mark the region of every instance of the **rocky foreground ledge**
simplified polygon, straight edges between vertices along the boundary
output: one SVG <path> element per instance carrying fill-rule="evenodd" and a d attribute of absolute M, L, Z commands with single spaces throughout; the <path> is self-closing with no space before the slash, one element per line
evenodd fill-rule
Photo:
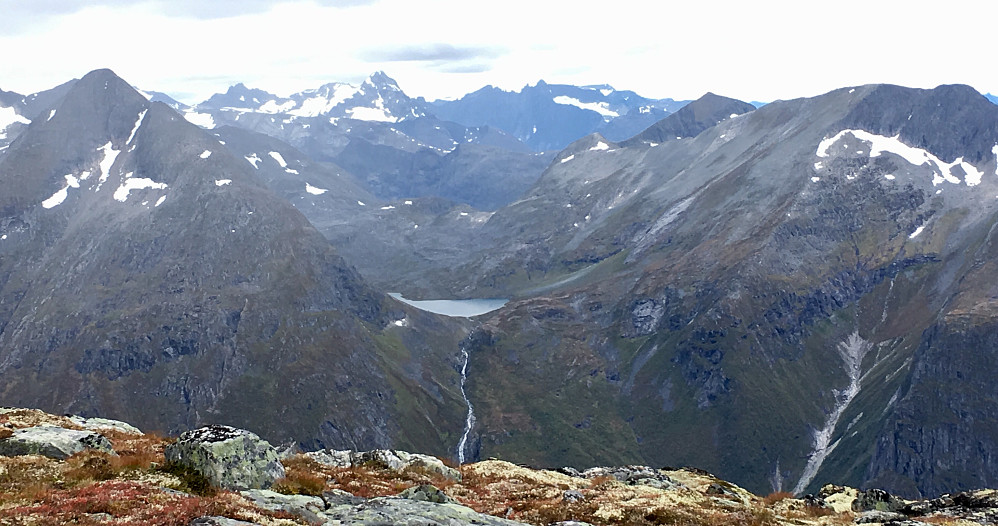
<path fill-rule="evenodd" d="M 288 449 L 280 451 L 248 431 L 222 426 L 207 426 L 171 439 L 143 432 L 121 421 L 53 415 L 32 409 L 0 408 L 0 525 L 114 524 L 123 525 L 417 525 L 421 526 L 547 524 L 573 525 L 664 524 L 689 525 L 843 525 L 848 524 L 931 525 L 990 524 L 998 523 L 998 492 L 987 490 L 948 495 L 932 500 L 906 501 L 878 490 L 865 491 L 829 485 L 818 494 L 799 499 L 783 492 L 760 497 L 702 471 L 691 469 L 657 469 L 641 466 L 591 468 L 581 472 L 568 467 L 555 471 L 530 469 L 494 459 L 456 467 L 430 456 L 388 450 L 299 452 Z"/>

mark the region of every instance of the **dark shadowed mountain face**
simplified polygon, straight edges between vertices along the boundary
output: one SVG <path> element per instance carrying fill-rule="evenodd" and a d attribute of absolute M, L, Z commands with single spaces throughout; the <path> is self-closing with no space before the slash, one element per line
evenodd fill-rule
<path fill-rule="evenodd" d="M 384 199 L 396 200 L 407 197 L 440 197 L 466 204 L 480 210 L 494 210 L 514 201 L 530 188 L 550 161 L 552 154 L 510 151 L 501 148 L 472 144 L 459 145 L 445 155 L 429 150 L 409 152 L 360 140 L 352 142 L 335 160 L 358 176 L 373 193 Z"/>
<path fill-rule="evenodd" d="M 431 111 L 441 118 L 469 126 L 489 125 L 504 130 L 537 151 L 558 150 L 591 133 L 598 132 L 613 140 L 622 140 L 632 136 L 684 105 L 685 101 L 679 102 L 668 99 L 657 100 L 644 98 L 630 91 L 619 91 L 607 86 L 587 86 L 553 85 L 541 81 L 535 86 L 527 86 L 518 92 L 509 92 L 488 86 L 454 101 L 433 101 Z"/>
<path fill-rule="evenodd" d="M 227 422 L 253 429 L 275 441 L 295 440 L 308 447 L 355 445 L 365 447 L 411 444 L 445 455 L 451 453 L 465 407 L 458 390 L 457 357 L 463 326 L 414 312 L 367 286 L 301 213 L 264 186 L 250 162 L 162 104 L 149 102 L 108 70 L 89 73 L 56 102 L 52 119 L 36 119 L 12 144 L 0 164 L 0 182 L 7 189 L 0 197 L 0 395 L 4 405 L 33 405 L 59 412 L 125 417 L 149 429 L 178 430 L 213 422 Z"/>
<path fill-rule="evenodd" d="M 653 125 L 623 143 L 627 145 L 648 144 L 658 144 L 677 139 L 695 137 L 705 130 L 719 124 L 723 121 L 754 110 L 755 106 L 738 100 L 716 95 L 712 93 L 708 93 L 698 99 L 690 103 Z"/>
<path fill-rule="evenodd" d="M 456 272 L 478 280 L 471 288 L 478 296 L 522 295 L 482 326 L 471 355 L 469 391 L 478 415 L 477 448 L 482 457 L 501 456 L 541 465 L 635 462 L 702 466 L 756 490 L 812 491 L 827 481 L 880 486 L 909 495 L 998 484 L 991 437 L 998 436 L 993 401 L 984 398 L 986 378 L 997 373 L 990 358 L 994 328 L 991 238 L 998 212 L 998 109 L 969 88 L 944 86 L 931 91 L 866 85 L 813 98 L 773 103 L 713 125 L 692 138 L 625 147 L 594 135 L 559 153 L 536 185 L 519 202 L 495 212 L 482 234 L 495 242 L 472 267 Z"/>

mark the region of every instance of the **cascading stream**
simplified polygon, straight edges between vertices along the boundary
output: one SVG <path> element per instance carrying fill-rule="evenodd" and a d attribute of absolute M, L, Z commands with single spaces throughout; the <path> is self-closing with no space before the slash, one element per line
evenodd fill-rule
<path fill-rule="evenodd" d="M 459 464 L 464 464 L 465 460 L 465 450 L 468 437 L 475 423 L 475 419 L 473 407 L 465 391 L 465 386 L 467 379 L 467 369 L 470 357 L 468 352 L 462 344 L 461 349 L 461 354 L 464 360 L 461 368 L 460 391 L 468 409 L 464 430 L 457 448 L 457 455 Z"/>
<path fill-rule="evenodd" d="M 845 341 L 838 344 L 837 350 L 844 363 L 844 368 L 849 380 L 848 386 L 841 391 L 835 390 L 835 406 L 827 418 L 824 427 L 814 432 L 813 443 L 813 448 L 800 478 L 794 488 L 793 493 L 799 495 L 813 480 L 826 457 L 834 450 L 838 443 L 832 443 L 831 440 L 838 422 L 848 406 L 860 390 L 860 381 L 862 374 L 862 361 L 866 354 L 871 349 L 871 344 L 859 336 L 858 332 L 854 332 Z"/>

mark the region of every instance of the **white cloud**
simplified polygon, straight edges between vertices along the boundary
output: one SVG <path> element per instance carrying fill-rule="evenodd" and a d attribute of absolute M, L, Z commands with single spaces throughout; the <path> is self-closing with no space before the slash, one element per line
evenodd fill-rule
<path fill-rule="evenodd" d="M 105 5 L 93 5 L 50 17 L 44 24 L 22 24 L 19 32 L 0 31 L 0 47 L 19 52 L 6 54 L 1 88 L 27 93 L 48 88 L 97 68 L 109 67 L 140 88 L 169 92 L 186 102 L 197 102 L 237 81 L 283 95 L 334 81 L 357 82 L 380 68 L 396 79 L 407 93 L 431 98 L 457 96 L 489 84 L 512 90 L 534 82 L 607 83 L 651 97 L 696 98 L 707 90 L 744 99 L 766 100 L 815 95 L 841 86 L 881 82 L 928 88 L 943 83 L 967 83 L 982 91 L 998 91 L 998 72 L 980 61 L 990 47 L 991 26 L 998 15 L 998 3 L 958 0 L 931 6 L 888 0 L 880 2 L 842 0 L 833 4 L 783 1 L 656 2 L 621 0 L 612 5 L 590 0 L 508 0 L 488 3 L 453 0 L 397 0 L 329 2 L 256 0 L 242 5 L 240 14 L 222 17 L 225 4 L 196 2 L 105 0 Z M 485 57 L 465 57 L 462 62 L 380 60 L 370 49 L 428 49 L 444 44 L 455 49 L 503 50 Z M 54 14 L 65 2 L 50 0 L 32 4 Z"/>

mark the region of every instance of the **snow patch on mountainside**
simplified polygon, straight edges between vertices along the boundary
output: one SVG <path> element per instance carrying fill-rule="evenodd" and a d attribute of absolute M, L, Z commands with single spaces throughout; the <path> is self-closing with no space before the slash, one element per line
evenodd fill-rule
<path fill-rule="evenodd" d="M 321 195 L 329 191 L 328 189 L 324 189 L 313 186 L 306 182 L 306 192 L 313 195 Z"/>
<path fill-rule="evenodd" d="M 287 168 L 287 163 L 283 157 L 280 153 L 272 150 L 269 154 L 280 166 L 282 168 Z"/>
<path fill-rule="evenodd" d="M 605 151 L 609 150 L 609 145 L 603 141 L 599 141 L 596 145 L 590 148 L 589 147 L 589 151 Z"/>
<path fill-rule="evenodd" d="M 147 178 L 137 178 L 127 177 L 116 190 L 113 195 L 114 199 L 121 202 L 126 202 L 131 191 L 135 190 L 152 189 L 166 189 L 168 185 L 164 183 L 160 183 Z"/>
<path fill-rule="evenodd" d="M 147 110 L 145 109 L 140 112 L 128 138 L 126 141 L 126 145 L 131 143 L 135 136 L 142 123 L 147 112 Z M 53 112 L 54 115 L 54 109 Z"/>
<path fill-rule="evenodd" d="M 391 115 L 384 105 L 384 98 L 379 94 L 377 99 L 374 100 L 373 107 L 357 107 L 346 110 L 350 117 L 354 119 L 366 121 L 389 122 L 394 123 L 400 120 L 396 117 Z"/>
<path fill-rule="evenodd" d="M 71 174 L 64 175 L 66 182 L 66 186 L 56 192 L 50 197 L 41 203 L 43 208 L 50 209 L 62 203 L 68 196 L 68 191 L 70 187 L 75 188 L 79 188 L 79 180 Z"/>
<path fill-rule="evenodd" d="M 15 123 L 30 124 L 30 121 L 19 114 L 16 111 L 13 107 L 0 107 L 0 139 L 6 139 L 6 129 L 11 125 Z"/>
<path fill-rule="evenodd" d="M 293 109 L 297 104 L 295 101 L 291 100 L 279 104 L 277 101 L 272 99 L 260 106 L 259 110 L 260 112 L 273 114 L 280 113 L 285 113 Z"/>
<path fill-rule="evenodd" d="M 582 109 L 596 112 L 603 116 L 606 121 L 615 117 L 619 117 L 620 114 L 610 109 L 608 102 L 600 102 L 586 103 L 572 97 L 562 95 L 560 96 L 554 97 L 553 101 L 558 104 L 575 106 Z"/>
<path fill-rule="evenodd" d="M 13 107 L 0 107 L 0 130 L 2 130 L 14 123 L 30 124 L 31 121 L 18 114 Z"/>
<path fill-rule="evenodd" d="M 211 129 L 215 128 L 215 124 L 212 115 L 205 113 L 200 113 L 192 111 L 188 111 L 183 114 L 186 120 L 201 127 Z"/>
<path fill-rule="evenodd" d="M 328 113 L 337 106 L 357 94 L 359 90 L 357 87 L 347 84 L 340 84 L 338 83 L 331 86 L 320 88 L 325 94 L 319 94 L 319 90 L 315 90 L 303 92 L 303 94 L 308 94 L 315 93 L 315 95 L 305 99 L 299 108 L 288 112 L 292 115 L 304 117 L 313 117 Z"/>
<path fill-rule="evenodd" d="M 121 152 L 120 150 L 114 150 L 111 142 L 109 140 L 105 145 L 98 149 L 98 151 L 103 151 L 103 156 L 99 164 L 99 184 L 105 182 L 109 176 L 111 168 Z"/>
<path fill-rule="evenodd" d="M 877 157 L 885 153 L 890 153 L 900 157 L 910 164 L 920 166 L 930 164 L 934 172 L 933 181 L 933 187 L 946 182 L 957 184 L 962 182 L 958 174 L 953 171 L 958 166 L 965 176 L 964 182 L 969 186 L 975 186 L 981 183 L 983 173 L 971 164 L 964 161 L 961 156 L 950 163 L 945 162 L 926 150 L 906 145 L 899 140 L 899 135 L 888 137 L 875 134 L 862 130 L 845 129 L 841 131 L 833 137 L 822 140 L 817 147 L 816 156 L 824 158 L 829 156 L 832 148 L 838 141 L 848 134 L 859 140 L 870 143 L 870 157 Z"/>
<path fill-rule="evenodd" d="M 258 169 L 259 168 L 258 164 L 263 160 L 255 153 L 253 153 L 249 156 L 243 156 L 254 168 Z"/>

